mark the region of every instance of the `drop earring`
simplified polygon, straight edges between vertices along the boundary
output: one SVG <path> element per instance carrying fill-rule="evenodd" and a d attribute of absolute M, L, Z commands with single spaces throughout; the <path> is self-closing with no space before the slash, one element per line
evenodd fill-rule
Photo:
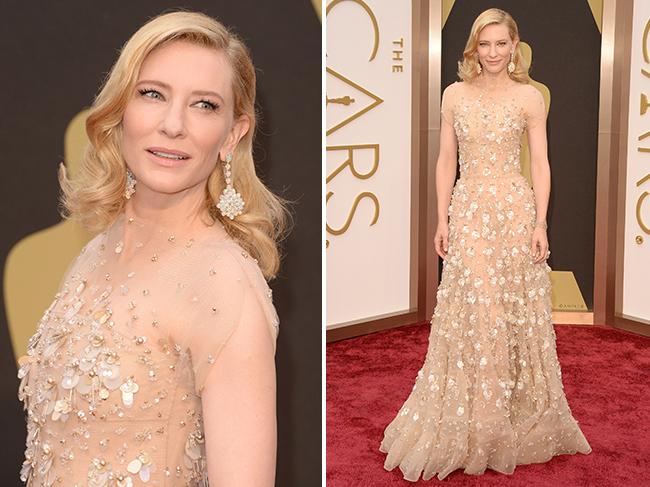
<path fill-rule="evenodd" d="M 507 66 L 507 70 L 509 74 L 512 74 L 514 72 L 516 65 L 515 67 L 514 58 L 514 51 L 511 51 L 510 60 L 510 61 Z"/>
<path fill-rule="evenodd" d="M 217 207 L 220 211 L 222 215 L 232 220 L 237 216 L 243 213 L 244 206 L 244 202 L 240 194 L 236 192 L 232 184 L 232 179 L 231 164 L 233 157 L 232 153 L 228 153 L 224 161 L 224 177 L 226 185 L 220 197 Z"/>
<path fill-rule="evenodd" d="M 482 65 L 481 67 L 480 60 L 479 62 L 477 58 L 477 63 L 476 70 L 478 74 L 481 74 L 482 70 Z"/>
<path fill-rule="evenodd" d="M 125 189 L 124 196 L 128 201 L 135 192 L 136 180 L 134 175 L 128 167 L 126 170 L 126 184 Z"/>

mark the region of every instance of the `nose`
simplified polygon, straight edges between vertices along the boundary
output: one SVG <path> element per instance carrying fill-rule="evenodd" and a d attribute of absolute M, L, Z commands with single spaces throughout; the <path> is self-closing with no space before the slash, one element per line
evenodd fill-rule
<path fill-rule="evenodd" d="M 160 122 L 159 130 L 168 137 L 175 138 L 184 137 L 186 129 L 185 124 L 185 111 L 182 103 L 169 103 L 166 109 L 163 113 L 163 116 Z"/>
<path fill-rule="evenodd" d="M 497 53 L 496 50 L 496 46 L 492 45 L 490 45 L 489 55 L 492 59 L 493 58 L 495 57 Z"/>

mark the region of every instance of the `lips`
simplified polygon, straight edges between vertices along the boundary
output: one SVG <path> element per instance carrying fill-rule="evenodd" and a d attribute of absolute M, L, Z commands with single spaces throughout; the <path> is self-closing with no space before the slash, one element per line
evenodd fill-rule
<path fill-rule="evenodd" d="M 184 152 L 176 150 L 163 147 L 150 147 L 145 150 L 150 153 L 154 155 L 159 158 L 171 160 L 185 160 L 191 157 L 190 155 Z"/>

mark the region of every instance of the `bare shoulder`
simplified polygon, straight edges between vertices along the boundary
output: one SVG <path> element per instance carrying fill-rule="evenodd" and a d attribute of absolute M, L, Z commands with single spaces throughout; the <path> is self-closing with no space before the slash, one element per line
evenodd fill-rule
<path fill-rule="evenodd" d="M 233 269 L 232 270 L 233 277 L 245 277 L 249 280 L 255 280 L 255 278 L 260 278 L 265 281 L 256 259 L 249 254 L 236 240 L 229 238 L 217 242 L 208 249 L 218 267 Z"/>
<path fill-rule="evenodd" d="M 107 236 L 106 232 L 103 232 L 96 235 L 82 247 L 78 254 L 74 257 L 68 266 L 63 278 L 64 282 L 68 280 L 71 276 L 83 274 L 90 272 L 92 263 L 95 261 L 97 256 L 106 244 Z"/>
<path fill-rule="evenodd" d="M 444 90 L 443 93 L 444 94 L 452 95 L 459 92 L 460 91 L 464 88 L 465 83 L 461 81 L 455 81 L 447 86 Z"/>
<path fill-rule="evenodd" d="M 519 89 L 521 94 L 526 97 L 533 100 L 538 100 L 543 99 L 543 96 L 539 89 L 531 83 L 520 83 Z"/>
<path fill-rule="evenodd" d="M 240 283 L 254 295 L 262 308 L 267 321 L 277 335 L 279 320 L 273 301 L 272 291 L 258 264 L 257 260 L 237 242 L 231 238 L 215 243 L 211 253 L 215 263 L 215 268 L 224 270 L 225 279 L 233 284 Z"/>

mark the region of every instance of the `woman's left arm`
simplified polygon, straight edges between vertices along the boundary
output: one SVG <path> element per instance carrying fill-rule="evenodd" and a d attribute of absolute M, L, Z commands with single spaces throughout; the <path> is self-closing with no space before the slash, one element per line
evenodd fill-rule
<path fill-rule="evenodd" d="M 531 104 L 529 120 L 527 132 L 530 152 L 531 172 L 536 209 L 536 221 L 531 244 L 535 264 L 545 260 L 548 247 L 548 242 L 545 228 L 540 228 L 539 224 L 545 227 L 551 186 L 550 164 L 548 158 L 546 123 L 546 111 L 542 96 L 537 89 L 531 87 L 536 93 Z"/>
<path fill-rule="evenodd" d="M 252 292 L 245 292 L 244 300 L 239 325 L 230 337 L 207 376 L 202 394 L 202 403 L 209 482 L 211 487 L 272 487 L 275 483 L 277 438 L 276 403 L 276 380 L 274 354 L 274 347 L 262 308 Z"/>

